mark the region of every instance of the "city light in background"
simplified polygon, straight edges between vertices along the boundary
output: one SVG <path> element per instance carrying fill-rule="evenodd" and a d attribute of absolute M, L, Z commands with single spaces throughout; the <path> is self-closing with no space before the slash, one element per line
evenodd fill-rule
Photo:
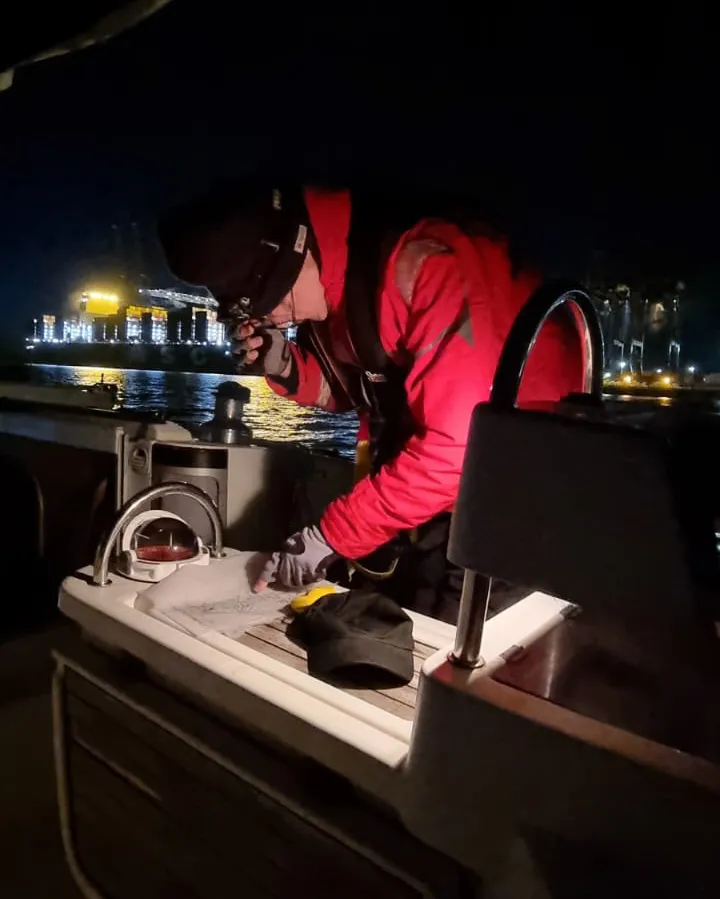
<path fill-rule="evenodd" d="M 89 290 L 82 293 L 77 304 L 77 310 L 66 317 L 47 314 L 33 320 L 33 332 L 27 343 L 78 343 L 179 344 L 224 347 L 228 344 L 224 325 L 217 319 L 217 302 L 211 298 L 162 289 L 140 288 L 131 302 L 124 302 L 119 294 L 97 290 Z"/>

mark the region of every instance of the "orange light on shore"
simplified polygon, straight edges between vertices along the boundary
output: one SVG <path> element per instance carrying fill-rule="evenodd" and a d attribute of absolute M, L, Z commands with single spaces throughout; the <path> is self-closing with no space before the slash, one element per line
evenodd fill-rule
<path fill-rule="evenodd" d="M 101 292 L 102 291 L 90 291 L 82 295 L 86 312 L 91 315 L 106 316 L 117 314 L 119 307 L 119 298 L 117 294 Z"/>

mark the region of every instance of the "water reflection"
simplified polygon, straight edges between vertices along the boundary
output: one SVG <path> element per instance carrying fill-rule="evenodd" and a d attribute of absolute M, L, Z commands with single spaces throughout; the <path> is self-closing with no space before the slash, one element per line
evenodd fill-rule
<path fill-rule="evenodd" d="M 335 415 L 299 406 L 276 395 L 262 378 L 193 373 L 44 365 L 33 365 L 32 380 L 39 384 L 67 384 L 90 386 L 100 381 L 117 386 L 121 402 L 129 408 L 146 409 L 164 409 L 170 418 L 189 427 L 195 427 L 212 415 L 216 388 L 225 381 L 233 380 L 248 387 L 251 392 L 251 401 L 245 412 L 246 420 L 257 437 L 274 441 L 293 442 L 309 447 L 336 450 L 347 456 L 353 455 L 358 421 L 353 413 Z"/>

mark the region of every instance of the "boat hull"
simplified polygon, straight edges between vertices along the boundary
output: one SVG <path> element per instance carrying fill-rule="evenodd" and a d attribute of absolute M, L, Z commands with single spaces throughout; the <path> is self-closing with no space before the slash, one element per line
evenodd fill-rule
<path fill-rule="evenodd" d="M 234 374 L 232 358 L 226 347 L 178 344 L 167 344 L 163 345 L 149 344 L 64 343 L 60 344 L 39 343 L 31 345 L 26 354 L 26 361 L 36 364 L 48 364 L 105 368 L 201 372 L 220 374 Z"/>

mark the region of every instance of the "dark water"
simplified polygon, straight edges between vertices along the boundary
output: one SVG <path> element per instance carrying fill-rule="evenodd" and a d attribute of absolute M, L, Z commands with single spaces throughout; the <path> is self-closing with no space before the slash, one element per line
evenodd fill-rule
<path fill-rule="evenodd" d="M 249 387 L 252 400 L 245 410 L 245 417 L 255 436 L 270 440 L 297 443 L 311 448 L 334 449 L 347 456 L 353 455 L 358 421 L 353 413 L 335 415 L 299 406 L 276 395 L 262 378 L 192 373 L 152 371 L 45 365 L 33 365 L 31 378 L 34 383 L 46 385 L 55 384 L 89 386 L 98 382 L 103 375 L 106 383 L 117 385 L 121 402 L 130 409 L 166 409 L 169 418 L 192 428 L 211 417 L 214 406 L 214 394 L 218 386 L 225 381 L 234 380 Z"/>

